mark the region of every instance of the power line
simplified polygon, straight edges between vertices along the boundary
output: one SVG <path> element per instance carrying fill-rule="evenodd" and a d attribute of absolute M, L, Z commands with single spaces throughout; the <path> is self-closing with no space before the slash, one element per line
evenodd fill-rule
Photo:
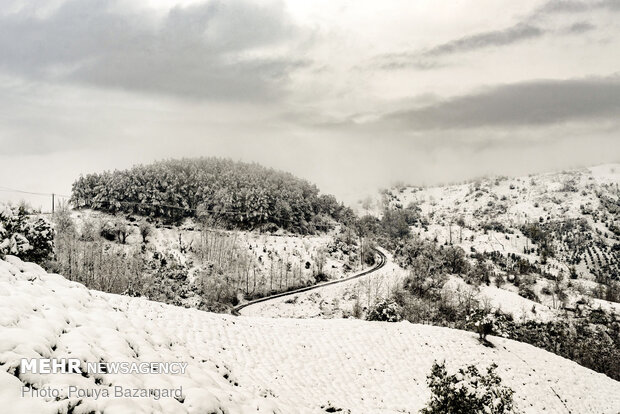
<path fill-rule="evenodd" d="M 45 193 L 28 191 L 16 189 L 8 188 L 9 187 L 0 186 L 0 191 L 7 192 L 12 192 L 25 194 L 34 195 L 46 196 L 50 196 L 54 195 L 66 198 L 71 198 L 69 197 L 71 196 L 62 194 L 54 193 Z"/>

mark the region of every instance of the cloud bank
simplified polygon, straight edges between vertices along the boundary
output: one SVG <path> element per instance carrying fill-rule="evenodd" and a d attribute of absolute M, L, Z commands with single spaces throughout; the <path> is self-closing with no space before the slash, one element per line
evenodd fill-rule
<path fill-rule="evenodd" d="M 232 2 L 219 0 L 183 7 L 173 7 L 162 19 L 145 10 L 119 9 L 112 0 L 72 0 L 64 3 L 49 15 L 42 18 L 28 9 L 0 16 L 0 69 L 39 80 L 78 82 L 92 85 L 145 92 L 161 93 L 205 99 L 237 100 L 273 99 L 284 92 L 287 75 L 293 70 L 306 62 L 287 50 L 283 52 L 266 52 L 276 49 L 286 42 L 295 44 L 295 40 L 303 36 L 299 28 L 294 25 L 280 3 L 257 3 L 244 0 Z"/>
<path fill-rule="evenodd" d="M 418 130 L 493 127 L 518 127 L 541 126 L 572 121 L 584 121 L 620 117 L 620 77 L 612 76 L 604 78 L 572 79 L 566 80 L 537 80 L 488 88 L 484 91 L 456 97 L 428 107 L 399 111 L 382 116 L 379 125 L 396 125 L 402 128 Z"/>

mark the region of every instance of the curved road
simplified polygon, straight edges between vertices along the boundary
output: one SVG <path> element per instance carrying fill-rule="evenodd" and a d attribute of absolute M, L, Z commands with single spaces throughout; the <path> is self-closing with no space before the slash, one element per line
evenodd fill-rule
<path fill-rule="evenodd" d="M 255 304 L 283 297 L 297 294 L 308 291 L 322 288 L 328 286 L 346 282 L 356 279 L 374 272 L 382 268 L 386 263 L 387 259 L 384 253 L 375 248 L 373 249 L 379 258 L 378 262 L 371 268 L 349 277 L 322 283 L 289 291 L 276 294 L 250 301 L 246 303 L 237 306 L 232 309 L 232 314 L 238 316 L 240 315 L 239 311 L 242 309 Z"/>

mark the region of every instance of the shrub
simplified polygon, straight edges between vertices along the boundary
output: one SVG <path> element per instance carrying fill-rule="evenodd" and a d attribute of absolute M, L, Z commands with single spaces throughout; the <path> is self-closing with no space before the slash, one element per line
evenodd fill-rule
<path fill-rule="evenodd" d="M 122 244 L 125 244 L 127 237 L 131 232 L 128 226 L 122 221 L 118 221 L 114 222 L 110 221 L 106 221 L 101 227 L 100 231 L 100 235 L 107 240 L 112 241 L 118 240 L 117 241 Z"/>
<path fill-rule="evenodd" d="M 107 240 L 112 241 L 116 240 L 117 234 L 115 226 L 113 222 L 109 221 L 106 221 L 101 227 L 100 231 L 100 235 Z"/>
<path fill-rule="evenodd" d="M 402 316 L 400 307 L 394 300 L 387 299 L 377 303 L 368 313 L 367 320 L 372 321 L 398 322 L 402 320 Z"/>
<path fill-rule="evenodd" d="M 470 267 L 464 278 L 467 283 L 471 284 L 478 285 L 482 283 L 489 285 L 492 272 L 491 266 L 486 263 L 482 260 L 478 260 L 474 266 Z"/>
<path fill-rule="evenodd" d="M 489 335 L 507 336 L 506 329 L 506 317 L 502 314 L 493 314 L 482 308 L 477 308 L 466 318 L 468 328 L 478 333 L 480 337 L 481 341 L 487 342 L 486 337 Z"/>
<path fill-rule="evenodd" d="M 361 319 L 363 314 L 363 309 L 359 300 L 359 298 L 356 298 L 356 300 L 353 305 L 352 312 L 353 317 L 357 319 Z"/>
<path fill-rule="evenodd" d="M 447 413 L 456 414 L 484 413 L 495 414 L 513 413 L 513 390 L 501 384 L 502 380 L 496 373 L 497 365 L 493 364 L 487 368 L 486 374 L 481 374 L 475 365 L 470 365 L 464 368 L 460 368 L 456 374 L 448 374 L 444 363 L 439 364 L 434 362 L 427 381 L 432 393 L 431 399 L 420 413 L 425 414 L 443 414 Z"/>
<path fill-rule="evenodd" d="M 54 231 L 50 222 L 41 217 L 33 219 L 30 218 L 27 211 L 24 207 L 13 207 L 0 205 L 0 258 L 8 254 L 16 256 L 25 261 L 29 261 L 40 263 L 52 257 L 54 245 Z"/>
<path fill-rule="evenodd" d="M 120 221 L 115 224 L 117 235 L 118 241 L 122 244 L 126 243 L 127 236 L 131 233 L 131 231 L 127 225 L 122 221 Z"/>
<path fill-rule="evenodd" d="M 537 295 L 533 290 L 531 287 L 524 285 L 520 285 L 519 288 L 518 294 L 523 297 L 527 299 L 531 300 L 535 302 L 540 302 L 540 301 Z"/>
<path fill-rule="evenodd" d="M 142 238 L 142 242 L 146 245 L 148 237 L 152 234 L 152 228 L 150 224 L 148 222 L 144 221 L 139 226 L 139 232 Z"/>
<path fill-rule="evenodd" d="M 348 228 L 343 228 L 339 233 L 335 234 L 328 244 L 327 247 L 327 252 L 331 254 L 337 253 L 341 252 L 346 255 L 351 255 L 357 253 L 358 249 L 358 240 L 356 235 L 352 230 Z"/>

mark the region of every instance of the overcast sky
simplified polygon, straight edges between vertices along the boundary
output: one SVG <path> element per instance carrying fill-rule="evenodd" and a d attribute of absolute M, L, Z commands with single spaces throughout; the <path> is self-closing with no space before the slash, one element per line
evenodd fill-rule
<path fill-rule="evenodd" d="M 295 173 L 350 203 L 396 180 L 416 184 L 437 184 L 489 174 L 511 175 L 620 161 L 620 0 L 500 0 L 385 0 L 192 1 L 158 0 L 3 0 L 0 10 L 0 186 L 45 192 L 69 193 L 72 182 L 79 174 L 117 168 L 169 157 L 216 155 L 251 161 Z"/>

